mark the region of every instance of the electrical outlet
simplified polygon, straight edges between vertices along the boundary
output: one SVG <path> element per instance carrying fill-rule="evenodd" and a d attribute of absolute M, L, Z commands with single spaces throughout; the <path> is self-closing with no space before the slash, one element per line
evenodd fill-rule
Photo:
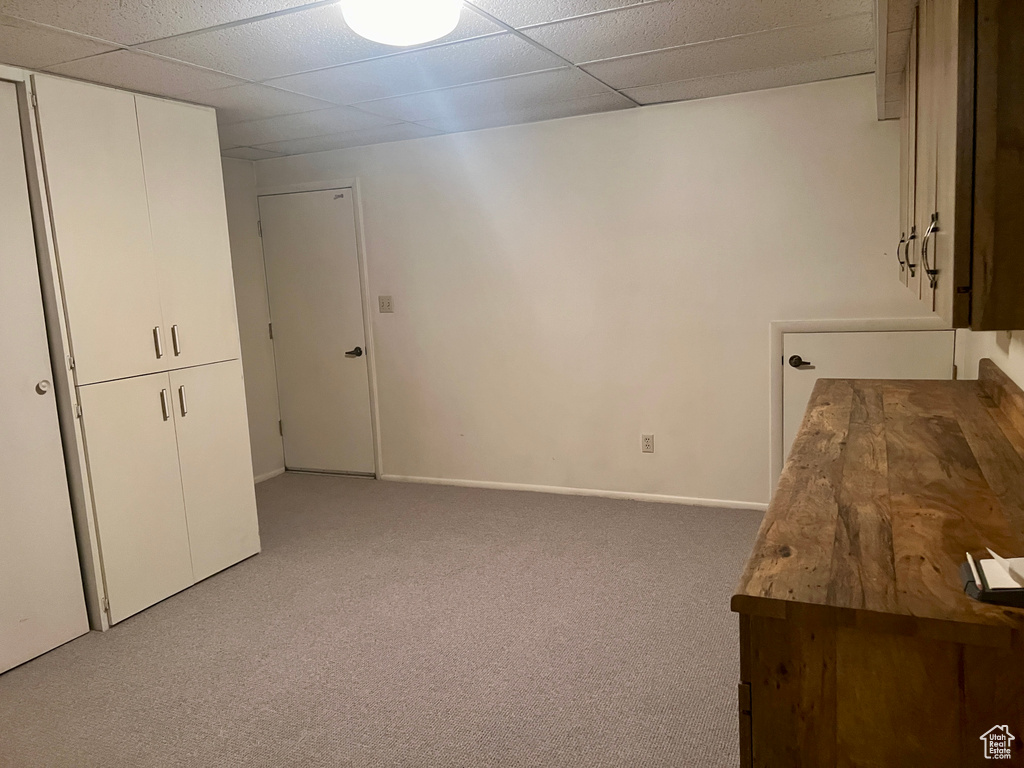
<path fill-rule="evenodd" d="M 654 440 L 654 434 L 642 434 L 641 438 L 641 448 L 643 453 L 655 453 Z"/>
<path fill-rule="evenodd" d="M 392 295 L 382 295 L 378 297 L 379 301 L 379 313 L 392 313 L 394 312 Z"/>

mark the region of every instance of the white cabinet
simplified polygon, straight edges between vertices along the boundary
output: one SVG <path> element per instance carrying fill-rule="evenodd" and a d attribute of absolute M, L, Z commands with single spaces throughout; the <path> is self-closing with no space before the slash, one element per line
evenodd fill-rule
<path fill-rule="evenodd" d="M 98 564 L 113 624 L 259 551 L 259 541 L 217 125 L 214 110 L 47 76 L 33 75 L 62 304 L 70 340 L 89 485 L 81 496 L 91 499 L 99 546 Z"/>
<path fill-rule="evenodd" d="M 35 75 L 39 121 L 57 249 L 79 385 L 237 358 L 239 350 L 223 184 L 215 113 L 211 109 L 132 94 L 84 83 Z"/>
<path fill-rule="evenodd" d="M 173 397 L 182 487 L 184 492 L 186 516 L 191 543 L 191 553 L 194 578 L 198 581 L 258 552 L 260 548 L 252 473 L 248 427 L 241 362 L 237 360 L 175 371 L 170 374 L 171 393 Z"/>
<path fill-rule="evenodd" d="M 136 101 L 143 162 L 156 260 L 160 273 L 161 302 L 170 343 L 166 354 L 169 369 L 237 358 L 239 354 L 229 240 L 216 118 L 212 110 L 138 95 Z"/>
<path fill-rule="evenodd" d="M 47 187 L 72 347 L 77 360 L 76 381 L 83 384 L 164 370 L 165 362 L 157 356 L 155 333 L 163 324 L 158 270 L 155 262 L 133 94 L 57 78 L 34 76 Z"/>
<path fill-rule="evenodd" d="M 234 361 L 80 387 L 79 392 L 111 622 L 115 623 L 259 551 L 259 545 L 241 365 Z"/>
<path fill-rule="evenodd" d="M 111 624 L 123 619 L 193 584 L 189 539 L 179 469 L 169 380 L 166 372 L 80 387 L 79 393 L 100 548 Z"/>

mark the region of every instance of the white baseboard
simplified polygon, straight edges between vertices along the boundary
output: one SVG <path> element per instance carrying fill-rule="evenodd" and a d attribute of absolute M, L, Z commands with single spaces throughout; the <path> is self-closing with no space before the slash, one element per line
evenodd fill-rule
<path fill-rule="evenodd" d="M 499 482 L 440 478 L 406 476 L 383 474 L 380 479 L 390 481 L 507 490 L 527 491 L 563 495 L 575 495 L 634 500 L 652 502 L 763 511 L 767 509 L 767 503 L 689 497 L 647 493 L 617 491 Z"/>
<path fill-rule="evenodd" d="M 284 466 L 271 471 L 255 476 L 253 481 L 257 484 L 283 474 L 285 470 Z"/>

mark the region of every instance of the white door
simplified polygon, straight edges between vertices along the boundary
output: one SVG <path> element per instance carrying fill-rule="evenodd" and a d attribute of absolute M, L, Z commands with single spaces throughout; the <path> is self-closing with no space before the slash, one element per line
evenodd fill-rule
<path fill-rule="evenodd" d="M 0 463 L 0 673 L 89 631 L 52 382 L 29 201 L 15 85 L 0 81 L 0 317 Z"/>
<path fill-rule="evenodd" d="M 194 583 L 178 459 L 171 387 L 167 372 L 78 387 L 91 484 L 111 623 L 116 623 L 189 586 Z"/>
<path fill-rule="evenodd" d="M 171 372 L 170 378 L 175 415 L 178 451 L 191 551 L 194 578 L 196 582 L 259 552 L 260 546 L 241 361 L 233 361 L 195 367 Z"/>
<path fill-rule="evenodd" d="M 368 474 L 375 472 L 366 349 L 352 191 L 345 189 L 262 196 L 259 202 L 280 399 L 286 467 L 293 469 Z"/>
<path fill-rule="evenodd" d="M 160 277 L 161 304 L 168 337 L 167 368 L 177 368 L 239 358 L 237 322 L 218 133 L 215 114 L 211 109 L 140 96 L 136 103 L 154 249 Z"/>
<path fill-rule="evenodd" d="M 78 385 L 165 370 L 168 364 L 160 356 L 168 341 L 159 298 L 160 282 L 154 258 L 134 98 L 133 94 L 79 82 L 33 75 L 38 101 L 38 116 L 61 280 L 69 322 Z"/>
<path fill-rule="evenodd" d="M 784 456 L 788 455 L 805 413 L 814 385 L 819 378 L 905 379 L 952 379 L 955 331 L 945 331 L 846 332 L 828 333 L 785 333 L 783 348 L 783 388 Z"/>

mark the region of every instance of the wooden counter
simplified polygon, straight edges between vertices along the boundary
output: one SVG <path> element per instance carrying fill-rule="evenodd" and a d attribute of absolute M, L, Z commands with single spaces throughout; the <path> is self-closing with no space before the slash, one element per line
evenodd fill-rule
<path fill-rule="evenodd" d="M 1024 393 L 991 362 L 984 360 L 979 381 L 904 381 L 820 380 L 816 386 L 804 420 L 732 602 L 732 609 L 741 614 L 740 739 L 744 766 L 987 766 L 980 737 L 994 725 L 1007 725 L 1016 738 L 1011 765 L 1024 762 L 1024 611 L 979 603 L 965 596 L 958 574 L 965 552 L 983 553 L 986 546 L 1008 556 L 1024 556 Z"/>

